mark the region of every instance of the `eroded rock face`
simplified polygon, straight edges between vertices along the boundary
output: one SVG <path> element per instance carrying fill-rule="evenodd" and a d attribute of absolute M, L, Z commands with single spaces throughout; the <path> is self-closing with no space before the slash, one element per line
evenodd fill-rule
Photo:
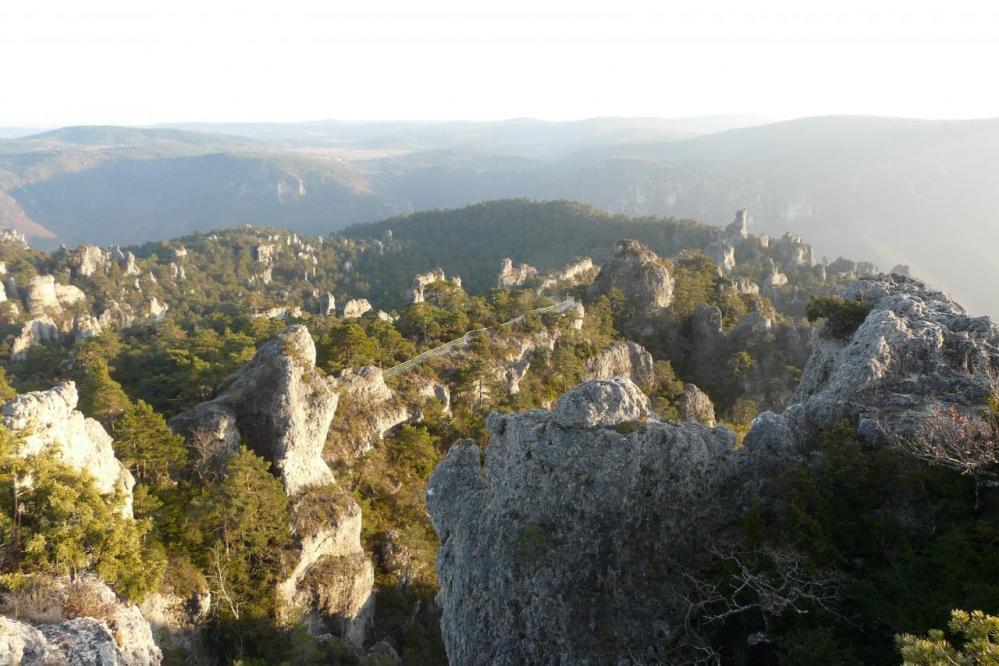
<path fill-rule="evenodd" d="M 78 249 L 78 253 L 75 259 L 77 275 L 88 277 L 100 272 L 106 271 L 109 264 L 109 257 L 101 248 L 91 245 L 83 245 Z"/>
<path fill-rule="evenodd" d="M 712 429 L 694 423 L 660 422 L 651 416 L 625 435 L 613 427 L 649 414 L 647 398 L 627 380 L 602 380 L 583 383 L 561 398 L 554 413 L 539 410 L 513 415 L 490 414 L 487 424 L 491 436 L 482 466 L 478 447 L 470 441 L 454 445 L 432 476 L 427 489 L 427 505 L 441 543 L 437 561 L 444 642 L 451 664 L 492 664 L 559 663 L 570 664 L 669 663 L 664 656 L 691 606 L 682 587 L 652 570 L 671 557 L 681 562 L 741 512 L 741 497 L 747 502 L 756 477 L 743 471 L 756 454 L 733 448 L 735 436 L 724 428 Z M 735 503 L 718 506 L 723 487 Z"/>
<path fill-rule="evenodd" d="M 629 378 L 612 378 L 611 379 L 593 380 L 579 384 L 560 398 L 555 407 L 554 412 L 555 421 L 563 428 L 582 428 L 611 427 L 655 417 L 648 398 Z"/>
<path fill-rule="evenodd" d="M 346 319 L 352 319 L 360 317 L 373 309 L 370 303 L 367 299 L 352 299 L 345 304 L 343 310 L 343 317 Z"/>
<path fill-rule="evenodd" d="M 509 257 L 502 260 L 500 271 L 497 281 L 497 288 L 502 289 L 522 286 L 529 280 L 536 277 L 538 273 L 537 269 L 526 264 L 519 264 L 515 266 Z"/>
<path fill-rule="evenodd" d="M 95 576 L 84 575 L 71 582 L 67 579 L 57 579 L 46 593 L 47 608 L 32 608 L 35 617 L 25 618 L 33 621 L 35 625 L 0 616 L 0 663 L 32 665 L 65 664 L 72 666 L 152 666 L 162 663 L 162 654 L 154 641 L 150 626 L 135 605 L 120 602 L 112 590 Z M 85 595 L 101 616 L 65 617 L 62 600 L 71 588 L 75 594 Z"/>
<path fill-rule="evenodd" d="M 588 291 L 589 296 L 605 295 L 616 289 L 621 290 L 628 301 L 633 303 L 644 312 L 653 313 L 667 308 L 671 304 L 674 283 L 666 267 L 655 254 L 641 243 L 634 240 L 621 240 L 616 244 L 613 256 L 603 267 Z"/>
<path fill-rule="evenodd" d="M 615 341 L 599 354 L 587 360 L 585 364 L 588 379 L 608 379 L 614 377 L 626 377 L 640 387 L 651 387 L 655 382 L 654 360 L 651 354 L 643 347 L 635 342 L 627 341 Z"/>
<path fill-rule="evenodd" d="M 78 396 L 75 385 L 71 380 L 46 391 L 29 392 L 17 396 L 2 406 L 3 424 L 9 429 L 26 433 L 22 450 L 23 455 L 35 454 L 50 446 L 55 447 L 60 459 L 74 468 L 91 473 L 101 493 L 113 493 L 120 487 L 125 493 L 124 515 L 132 516 L 132 492 L 135 482 L 133 476 L 115 456 L 112 439 L 97 421 L 86 417 L 76 409 Z"/>
<path fill-rule="evenodd" d="M 814 349 L 793 399 L 798 405 L 776 418 L 785 422 L 782 426 L 809 433 L 844 420 L 856 426 L 860 436 L 871 441 L 880 441 L 883 430 L 912 435 L 924 431 L 936 407 L 951 406 L 978 423 L 995 384 L 999 362 L 999 328 L 989 317 L 973 317 L 949 297 L 912 278 L 897 274 L 883 274 L 858 280 L 846 291 L 845 298 L 862 300 L 872 308 L 865 321 L 847 338 L 834 338 L 821 328 L 815 339 Z"/>
<path fill-rule="evenodd" d="M 562 268 L 548 273 L 542 280 L 538 288 L 538 293 L 542 293 L 560 284 L 565 284 L 569 285 L 579 283 L 584 280 L 587 276 L 591 276 L 595 269 L 592 259 L 589 257 L 582 257 Z"/>
<path fill-rule="evenodd" d="M 60 304 L 56 294 L 55 285 L 55 278 L 51 275 L 38 275 L 31 278 L 28 291 L 27 300 L 27 306 L 30 313 L 34 315 L 39 315 L 44 313 L 46 309 L 61 310 Z"/>
<path fill-rule="evenodd" d="M 32 345 L 48 342 L 57 342 L 60 337 L 59 329 L 50 316 L 43 316 L 23 323 L 19 336 L 13 340 L 11 351 L 11 361 L 16 362 L 23 361 L 27 356 L 28 350 Z"/>
<path fill-rule="evenodd" d="M 333 474 L 322 458 L 322 450 L 329 427 L 337 408 L 338 397 L 329 381 L 315 370 L 315 348 L 313 340 L 304 326 L 291 326 L 259 348 L 254 358 L 233 375 L 217 397 L 171 419 L 170 424 L 174 431 L 190 437 L 195 433 L 217 433 L 216 448 L 228 451 L 237 449 L 240 438 L 261 456 L 270 461 L 282 479 L 289 494 L 293 494 L 310 485 L 322 485 L 333 481 Z"/>
<path fill-rule="evenodd" d="M 456 276 L 448 279 L 443 269 L 438 268 L 431 271 L 415 276 L 410 288 L 405 294 L 411 304 L 416 304 L 424 302 L 425 298 L 425 288 L 429 285 L 441 281 L 448 281 L 457 287 L 461 287 L 461 278 Z"/>
<path fill-rule="evenodd" d="M 698 422 L 709 427 L 716 427 L 714 406 L 708 395 L 702 391 L 694 384 L 688 383 L 684 387 L 684 391 L 678 406 L 681 415 L 685 420 Z"/>

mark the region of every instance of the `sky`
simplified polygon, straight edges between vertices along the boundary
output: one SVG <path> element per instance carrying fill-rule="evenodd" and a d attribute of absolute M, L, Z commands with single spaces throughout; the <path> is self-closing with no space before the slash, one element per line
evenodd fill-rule
<path fill-rule="evenodd" d="M 937 118 L 999 117 L 995 66 L 999 61 L 999 2 L 896 0 L 693 0 L 687 1 L 429 0 L 0 0 L 0 126 L 49 127 L 74 124 L 145 124 L 194 121 L 405 120 L 495 120 L 519 116 L 563 120 L 602 116 L 684 117 L 721 114 L 754 114 L 772 118 L 833 114 L 865 114 Z"/>

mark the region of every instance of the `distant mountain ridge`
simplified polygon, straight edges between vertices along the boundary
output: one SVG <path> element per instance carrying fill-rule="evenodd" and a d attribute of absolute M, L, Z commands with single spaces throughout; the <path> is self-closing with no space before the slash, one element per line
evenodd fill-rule
<path fill-rule="evenodd" d="M 43 246 L 61 242 L 132 243 L 172 237 L 198 230 L 249 223 L 275 225 L 315 235 L 418 210 L 449 208 L 501 198 L 568 199 L 635 216 L 654 215 L 726 223 L 734 210 L 748 206 L 754 231 L 775 235 L 791 230 L 811 240 L 819 256 L 867 256 L 883 266 L 910 264 L 915 273 L 958 295 L 976 311 L 999 311 L 999 299 L 990 287 L 999 277 L 992 249 L 999 244 L 999 190 L 993 185 L 999 170 L 999 120 L 940 121 L 831 115 L 703 133 L 711 124 L 651 119 L 595 119 L 564 124 L 521 119 L 496 123 L 388 123 L 214 124 L 142 129 L 101 127 L 65 128 L 25 138 L 0 140 L 0 225 L 21 228 Z"/>

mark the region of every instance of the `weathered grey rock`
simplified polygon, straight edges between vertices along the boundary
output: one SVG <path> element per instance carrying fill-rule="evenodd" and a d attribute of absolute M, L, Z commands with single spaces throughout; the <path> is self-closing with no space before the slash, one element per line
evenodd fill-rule
<path fill-rule="evenodd" d="M 678 406 L 681 417 L 688 421 L 695 421 L 709 427 L 716 427 L 714 406 L 708 395 L 702 391 L 694 384 L 687 382 L 684 386 L 684 391 Z"/>
<path fill-rule="evenodd" d="M 595 268 L 591 257 L 582 257 L 562 268 L 551 272 L 545 275 L 538 287 L 538 293 L 543 293 L 560 284 L 568 285 L 577 284 L 584 280 L 595 272 Z"/>
<path fill-rule="evenodd" d="M 77 469 L 89 472 L 102 493 L 112 493 L 121 488 L 125 495 L 125 504 L 122 510 L 125 515 L 132 516 L 132 492 L 135 482 L 131 474 L 115 456 L 112 439 L 96 420 L 87 418 L 77 410 L 78 396 L 74 382 L 67 381 L 48 390 L 24 393 L 13 398 L 1 408 L 3 425 L 12 431 L 25 433 L 21 455 L 35 454 L 52 445 L 64 462 Z"/>
<path fill-rule="evenodd" d="M 78 250 L 75 260 L 76 273 L 81 276 L 88 277 L 100 272 L 106 271 L 109 264 L 109 258 L 105 252 L 101 248 L 91 245 L 82 245 Z"/>
<path fill-rule="evenodd" d="M 21 297 L 14 276 L 9 276 L 4 281 L 5 290 L 9 299 L 17 300 Z"/>
<path fill-rule="evenodd" d="M 555 407 L 554 412 L 555 421 L 564 428 L 581 428 L 610 427 L 655 417 L 648 398 L 629 378 L 612 378 L 611 379 L 593 380 L 579 384 L 560 398 Z"/>
<path fill-rule="evenodd" d="M 889 272 L 891 273 L 911 277 L 911 269 L 909 265 L 905 264 L 896 264 Z"/>
<path fill-rule="evenodd" d="M 137 265 L 135 255 L 130 251 L 122 251 L 120 247 L 116 246 L 111 250 L 111 256 L 123 271 L 125 275 L 130 276 L 139 275 L 141 271 Z"/>
<path fill-rule="evenodd" d="M 727 239 L 734 242 L 747 239 L 749 235 L 748 228 L 748 210 L 744 208 L 736 212 L 734 220 L 724 229 L 723 236 Z"/>
<path fill-rule="evenodd" d="M 69 285 L 55 284 L 55 296 L 60 306 L 67 307 L 74 305 L 78 303 L 85 302 L 86 296 L 82 290 L 74 285 Z"/>
<path fill-rule="evenodd" d="M 970 317 L 959 304 L 915 279 L 895 274 L 858 279 L 845 293 L 846 298 L 862 300 L 872 308 L 865 321 L 847 339 L 834 338 L 821 329 L 815 340 L 813 353 L 804 369 L 794 400 L 796 405 L 766 421 L 771 428 L 786 428 L 806 435 L 844 420 L 854 425 L 861 437 L 873 442 L 883 441 L 886 432 L 914 436 L 924 435 L 938 409 L 952 407 L 983 428 L 984 413 L 999 376 L 999 330 L 989 317 Z M 754 427 L 746 437 L 765 437 L 765 429 Z"/>
<path fill-rule="evenodd" d="M 343 317 L 346 319 L 354 319 L 362 316 L 373 309 L 370 303 L 367 299 L 351 299 L 343 306 Z"/>
<path fill-rule="evenodd" d="M 674 284 L 665 264 L 652 252 L 638 241 L 630 240 L 621 240 L 616 244 L 613 256 L 602 268 L 596 279 L 588 289 L 587 294 L 589 298 L 610 294 L 615 289 L 620 290 L 627 301 L 635 306 L 637 321 L 628 323 L 630 328 L 643 329 L 649 318 L 662 311 L 672 303 L 673 288 Z"/>
<path fill-rule="evenodd" d="M 29 312 L 33 315 L 43 315 L 48 308 L 55 311 L 61 311 L 61 307 L 56 294 L 54 275 L 36 275 L 30 280 L 27 298 L 27 305 Z"/>
<path fill-rule="evenodd" d="M 23 361 L 27 356 L 28 349 L 35 344 L 58 341 L 60 337 L 59 329 L 50 316 L 42 316 L 25 322 L 18 337 L 14 339 L 11 349 L 11 361 L 16 362 Z"/>
<path fill-rule="evenodd" d="M 197 433 L 217 433 L 215 444 L 219 451 L 230 451 L 238 447 L 238 436 L 260 455 L 270 461 L 284 482 L 287 492 L 293 494 L 309 486 L 333 483 L 333 474 L 322 458 L 323 445 L 337 407 L 338 397 L 329 381 L 315 370 L 315 345 L 307 329 L 299 325 L 287 328 L 274 339 L 260 346 L 253 359 L 231 376 L 217 397 L 171 419 L 170 424 L 174 431 L 189 437 Z"/>
<path fill-rule="evenodd" d="M 162 650 L 177 651 L 182 652 L 188 663 L 211 663 L 210 654 L 205 643 L 206 623 L 210 613 L 212 597 L 208 590 L 185 598 L 169 593 L 156 592 L 149 595 L 140 606 L 141 614 L 148 622 L 157 646 Z"/>
<path fill-rule="evenodd" d="M 497 288 L 503 289 L 517 287 L 521 286 L 538 275 L 538 270 L 535 268 L 526 264 L 513 265 L 512 259 L 510 257 L 502 259 L 500 271 L 497 281 Z"/>
<path fill-rule="evenodd" d="M 585 362 L 586 374 L 586 379 L 609 379 L 615 377 L 624 377 L 629 379 L 638 386 L 648 388 L 653 386 L 655 382 L 654 358 L 644 347 L 634 342 L 616 341 L 599 353 Z"/>
<path fill-rule="evenodd" d="M 149 318 L 155 321 L 163 321 L 169 308 L 168 304 L 159 301 L 156 297 L 152 297 L 149 302 Z"/>
<path fill-rule="evenodd" d="M 810 267 L 814 262 L 813 249 L 797 235 L 787 232 L 780 238 L 770 242 L 770 247 L 773 251 L 779 264 L 784 267 L 801 266 Z"/>
<path fill-rule="evenodd" d="M 728 242 L 720 241 L 712 244 L 705 250 L 709 257 L 718 267 L 722 272 L 727 273 L 732 271 L 735 267 L 735 247 Z"/>
<path fill-rule="evenodd" d="M 461 287 L 461 278 L 456 276 L 448 279 L 443 269 L 438 268 L 431 271 L 415 276 L 410 288 L 405 292 L 410 304 L 416 304 L 424 302 L 425 298 L 425 288 L 429 285 L 441 281 L 447 281 L 458 287 Z"/>
<path fill-rule="evenodd" d="M 738 519 L 757 486 L 758 452 L 733 449 L 734 437 L 730 430 L 680 422 L 661 423 L 652 418 L 625 433 L 607 427 L 632 421 L 647 410 L 647 400 L 628 380 L 584 383 L 563 396 L 554 413 L 538 410 L 512 415 L 491 414 L 487 421 L 490 437 L 482 466 L 479 449 L 471 441 L 455 444 L 435 471 L 427 487 L 427 506 L 441 543 L 437 561 L 440 584 L 441 628 L 451 664 L 595 664 L 671 663 L 668 651 L 693 607 L 681 575 L 671 576 L 661 568 L 664 562 L 684 563 L 715 538 L 718 530 Z"/>
<path fill-rule="evenodd" d="M 334 295 L 330 292 L 326 292 L 320 297 L 319 314 L 326 316 L 331 316 L 335 314 L 336 308 L 336 303 Z"/>
<path fill-rule="evenodd" d="M 84 313 L 75 315 L 72 326 L 72 332 L 75 340 L 79 341 L 100 335 L 102 331 L 102 327 L 98 318 L 92 315 Z"/>

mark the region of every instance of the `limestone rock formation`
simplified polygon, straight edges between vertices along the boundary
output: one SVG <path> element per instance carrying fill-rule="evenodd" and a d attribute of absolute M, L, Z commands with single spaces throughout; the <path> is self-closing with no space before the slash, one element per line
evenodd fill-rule
<path fill-rule="evenodd" d="M 205 663 L 209 661 L 205 638 L 204 622 L 209 616 L 212 598 L 209 591 L 202 593 L 196 593 L 187 598 L 183 598 L 174 594 L 158 592 L 150 594 L 140 605 L 141 612 L 151 628 L 156 645 L 165 650 L 182 652 L 189 663 Z"/>
<path fill-rule="evenodd" d="M 60 458 L 72 467 L 89 472 L 102 493 L 112 493 L 121 487 L 125 494 L 124 515 L 132 516 L 132 492 L 135 482 L 131 474 L 115 456 L 112 439 L 97 421 L 86 417 L 76 409 L 78 396 L 74 382 L 69 381 L 58 385 L 49 390 L 24 393 L 13 398 L 1 408 L 3 425 L 13 431 L 26 433 L 22 454 L 27 455 L 39 452 L 48 446 L 54 446 Z"/>
<path fill-rule="evenodd" d="M 331 316 L 335 314 L 336 308 L 336 302 L 333 294 L 329 292 L 325 292 L 320 299 L 319 310 L 319 314 L 326 316 Z"/>
<path fill-rule="evenodd" d="M 282 479 L 289 494 L 293 494 L 311 485 L 322 485 L 333 481 L 333 474 L 321 457 L 327 432 L 337 408 L 338 396 L 328 381 L 315 370 L 315 345 L 307 329 L 301 325 L 288 327 L 274 339 L 262 345 L 252 359 L 231 377 L 214 400 L 202 403 L 170 420 L 173 430 L 189 437 L 196 433 L 209 434 L 215 438 L 214 449 L 224 452 L 234 452 L 242 441 L 272 464 Z"/>
<path fill-rule="evenodd" d="M 497 281 L 497 288 L 501 289 L 518 287 L 523 285 L 529 280 L 536 277 L 539 274 L 537 269 L 526 264 L 513 265 L 512 259 L 508 257 L 502 260 L 500 271 Z"/>
<path fill-rule="evenodd" d="M 651 387 L 655 382 L 654 360 L 651 354 L 642 346 L 634 342 L 615 341 L 600 353 L 586 361 L 585 366 L 587 379 L 608 379 L 614 377 L 626 377 L 640 387 Z"/>
<path fill-rule="evenodd" d="M 102 331 L 102 327 L 98 318 L 90 314 L 80 313 L 73 318 L 72 331 L 75 340 L 79 341 L 100 335 Z"/>
<path fill-rule="evenodd" d="M 628 380 L 604 380 L 582 383 L 560 399 L 554 413 L 537 410 L 515 415 L 491 414 L 486 423 L 491 435 L 482 466 L 478 447 L 471 441 L 455 444 L 434 473 L 427 487 L 427 506 L 441 543 L 437 558 L 444 643 L 451 663 L 508 665 L 530 663 L 601 664 L 634 663 L 670 663 L 666 653 L 691 607 L 682 587 L 652 571 L 660 562 L 683 559 L 741 511 L 742 494 L 756 483 L 754 475 L 741 473 L 755 457 L 752 452 L 733 450 L 734 436 L 726 428 L 710 429 L 696 423 L 660 422 L 649 414 L 647 398 Z M 735 506 L 718 505 L 723 488 L 735 498 Z M 644 423 L 634 423 L 643 413 L 649 417 Z M 626 430 L 613 427 L 632 423 Z"/>
<path fill-rule="evenodd" d="M 906 264 L 896 264 L 889 272 L 891 273 L 911 277 L 911 267 Z"/>
<path fill-rule="evenodd" d="M 130 251 L 122 251 L 120 247 L 116 246 L 111 251 L 111 256 L 127 276 L 133 276 L 138 275 L 142 272 L 137 265 L 135 255 Z"/>
<path fill-rule="evenodd" d="M 101 248 L 91 245 L 82 245 L 78 250 L 75 260 L 76 273 L 81 276 L 88 277 L 100 272 L 107 270 L 109 263 L 109 257 Z"/>
<path fill-rule="evenodd" d="M 59 329 L 50 316 L 42 316 L 25 322 L 18 337 L 14 339 L 11 349 L 11 361 L 16 362 L 23 361 L 27 356 L 28 349 L 33 345 L 48 342 L 57 342 L 60 337 Z"/>
<path fill-rule="evenodd" d="M 29 312 L 33 315 L 40 315 L 45 313 L 46 309 L 61 310 L 60 304 L 56 294 L 55 285 L 55 278 L 51 275 L 36 275 L 30 280 L 27 298 L 27 305 Z"/>
<path fill-rule="evenodd" d="M 749 235 L 748 228 L 748 210 L 744 208 L 736 212 L 734 220 L 724 229 L 723 236 L 728 240 L 735 242 L 747 239 Z"/>
<path fill-rule="evenodd" d="M 664 264 L 654 253 L 636 240 L 622 240 L 617 243 L 612 257 L 603 267 L 588 291 L 590 297 L 609 294 L 613 289 L 619 289 L 628 301 L 632 303 L 644 313 L 655 313 L 668 307 L 672 302 L 673 280 Z"/>
<path fill-rule="evenodd" d="M 999 327 L 988 317 L 970 317 L 959 304 L 915 279 L 896 274 L 884 274 L 860 279 L 847 290 L 845 298 L 861 300 L 872 309 L 858 329 L 846 338 L 833 337 L 823 328 L 815 338 L 814 350 L 802 374 L 793 405 L 781 415 L 772 415 L 765 420 L 766 425 L 808 434 L 844 419 L 855 426 L 861 437 L 872 442 L 883 441 L 886 432 L 919 436 L 925 434 L 942 408 L 952 408 L 984 428 L 983 415 L 988 399 L 997 388 L 995 377 L 999 376 Z M 765 438 L 767 428 L 754 428 L 751 435 Z"/>
<path fill-rule="evenodd" d="M 694 384 L 687 382 L 684 386 L 684 391 L 678 406 L 681 417 L 688 421 L 695 421 L 709 427 L 715 427 L 716 424 L 714 406 L 708 395 L 702 391 Z"/>
<path fill-rule="evenodd" d="M 166 313 L 169 308 L 168 304 L 159 301 L 156 297 L 152 297 L 149 302 L 149 318 L 155 321 L 162 321 L 165 317 Z"/>
<path fill-rule="evenodd" d="M 372 306 L 367 299 L 351 299 L 343 306 L 343 317 L 346 319 L 353 319 L 361 317 L 366 313 L 372 310 Z"/>
<path fill-rule="evenodd" d="M 706 250 L 709 257 L 718 267 L 721 271 L 727 273 L 732 271 L 735 267 L 735 247 L 727 242 L 717 242 L 711 244 Z"/>
<path fill-rule="evenodd" d="M 813 250 L 810 245 L 806 243 L 797 235 L 787 232 L 780 238 L 770 243 L 770 247 L 773 251 L 780 265 L 785 267 L 798 266 L 811 266 L 814 262 Z"/>
<path fill-rule="evenodd" d="M 0 664 L 66 664 L 72 666 L 111 665 L 130 666 L 153 666 L 161 663 L 162 653 L 154 641 L 150 626 L 136 606 L 120 602 L 110 588 L 93 575 L 83 575 L 74 580 L 56 579 L 44 596 L 45 607 L 32 608 L 29 619 L 36 625 L 0 616 Z M 99 609 L 100 617 L 66 617 L 62 601 L 70 590 L 91 600 L 90 605 Z"/>
<path fill-rule="evenodd" d="M 219 459 L 236 450 L 241 441 L 272 463 L 272 469 L 282 478 L 287 493 L 292 499 L 292 514 L 316 487 L 326 498 L 335 487 L 333 474 L 323 457 L 324 446 L 339 400 L 336 383 L 315 370 L 316 348 L 305 326 L 291 326 L 260 347 L 253 359 L 235 373 L 215 398 L 169 420 L 170 426 L 177 432 L 209 442 Z M 278 590 L 287 613 L 305 612 L 312 615 L 311 625 L 327 630 L 334 627 L 352 646 L 362 643 L 372 610 L 373 568 L 360 543 L 361 513 L 357 503 L 343 492 L 335 502 L 335 518 L 316 525 L 292 525 L 299 553 Z"/>
<path fill-rule="evenodd" d="M 461 287 L 461 278 L 456 276 L 448 279 L 443 269 L 438 268 L 431 271 L 415 276 L 410 288 L 406 292 L 405 294 L 410 304 L 416 304 L 424 302 L 425 298 L 425 288 L 429 285 L 441 281 L 448 281 L 457 287 Z"/>
<path fill-rule="evenodd" d="M 655 416 L 648 399 L 632 381 L 626 378 L 610 378 L 612 379 L 592 380 L 578 385 L 561 397 L 555 406 L 554 415 L 556 423 L 564 428 L 580 428 L 611 427 L 626 423 L 643 420 Z"/>
<path fill-rule="evenodd" d="M 537 289 L 538 293 L 543 293 L 551 289 L 560 284 L 567 285 L 578 284 L 596 271 L 591 257 L 582 257 L 562 268 L 548 273 L 543 278 Z"/>
<path fill-rule="evenodd" d="M 374 444 L 396 426 L 416 418 L 418 414 L 411 406 L 404 403 L 385 383 L 381 369 L 371 366 L 355 369 L 346 369 L 334 380 L 333 385 L 341 397 L 343 406 L 342 415 L 334 425 L 336 455 L 343 459 L 352 459 L 370 450 Z"/>

